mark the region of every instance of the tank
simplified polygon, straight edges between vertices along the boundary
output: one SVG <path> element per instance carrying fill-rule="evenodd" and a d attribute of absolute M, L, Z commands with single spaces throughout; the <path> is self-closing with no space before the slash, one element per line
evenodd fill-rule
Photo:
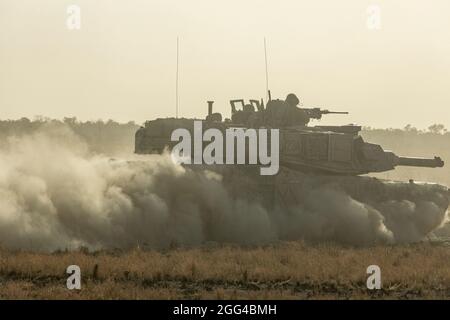
<path fill-rule="evenodd" d="M 171 142 L 171 133 L 178 128 L 184 128 L 194 135 L 194 123 L 200 121 L 204 130 L 214 128 L 223 132 L 230 128 L 260 128 L 279 129 L 279 173 L 273 176 L 261 176 L 257 170 L 258 165 L 233 166 L 225 165 L 206 166 L 202 165 L 189 165 L 194 169 L 204 169 L 213 170 L 222 174 L 224 182 L 232 193 L 238 196 L 243 194 L 269 206 L 283 206 L 287 207 L 301 203 L 306 189 L 312 186 L 332 186 L 345 192 L 353 198 L 376 208 L 382 208 L 383 204 L 389 201 L 408 201 L 417 205 L 421 202 L 432 202 L 445 215 L 449 205 L 449 189 L 445 186 L 432 183 L 422 183 L 411 180 L 405 182 L 384 180 L 372 177 L 366 174 L 385 172 L 400 166 L 439 168 L 444 166 L 444 161 L 436 155 L 428 158 L 416 157 L 405 157 L 384 149 L 379 145 L 365 141 L 360 134 L 361 127 L 356 125 L 330 126 L 317 125 L 309 126 L 310 119 L 321 119 L 323 115 L 348 113 L 324 110 L 317 108 L 297 108 L 298 100 L 294 95 L 289 95 L 285 100 L 269 100 L 265 107 L 262 100 L 251 100 L 247 103 L 242 99 L 231 100 L 231 118 L 223 120 L 221 114 L 213 112 L 213 101 L 208 101 L 208 114 L 204 119 L 168 118 L 148 121 L 135 134 L 135 153 L 140 154 L 162 153 L 166 149 L 170 150 L 179 141 Z"/>
<path fill-rule="evenodd" d="M 253 104 L 245 104 L 243 100 L 231 100 L 232 117 L 223 121 L 220 114 L 212 112 L 213 101 L 208 101 L 208 114 L 206 119 L 184 119 L 170 118 L 147 121 L 144 126 L 137 131 L 135 138 L 135 152 L 139 154 L 162 153 L 165 148 L 171 149 L 179 141 L 173 142 L 170 138 L 172 132 L 178 128 L 185 128 L 193 135 L 195 121 L 202 121 L 202 129 L 217 128 L 225 134 L 225 130 L 229 128 L 279 128 L 280 165 L 296 171 L 324 174 L 341 175 L 357 175 L 383 172 L 391 170 L 398 166 L 408 166 L 438 168 L 443 167 L 444 163 L 440 157 L 436 156 L 429 158 L 399 156 L 392 152 L 383 149 L 380 145 L 364 141 L 359 134 L 361 127 L 355 125 L 333 126 L 307 126 L 311 118 L 319 119 L 325 114 L 342 114 L 347 112 L 335 112 L 316 108 L 308 109 L 292 108 L 283 100 L 270 100 L 265 109 L 258 100 L 249 100 L 256 104 L 256 111 Z M 236 102 L 240 102 L 243 106 L 242 110 L 236 110 Z"/>

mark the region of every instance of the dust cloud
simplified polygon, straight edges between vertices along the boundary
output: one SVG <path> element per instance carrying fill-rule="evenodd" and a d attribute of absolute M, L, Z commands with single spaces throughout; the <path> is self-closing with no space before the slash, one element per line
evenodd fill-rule
<path fill-rule="evenodd" d="M 283 240 L 329 241 L 352 245 L 367 245 L 419 241 L 442 224 L 446 216 L 433 201 L 424 201 L 390 200 L 375 205 L 356 200 L 344 191 L 330 185 L 304 183 L 302 189 L 302 202 L 288 207 L 265 207 L 261 202 L 235 195 L 227 188 L 219 174 L 204 170 L 200 171 L 187 169 L 172 163 L 168 155 L 132 156 L 115 160 L 103 155 L 91 154 L 87 145 L 67 127 L 47 125 L 32 134 L 9 138 L 0 145 L 0 246 L 10 249 L 49 251 L 87 247 L 91 249 L 143 247 L 150 248 L 166 248 L 174 245 L 197 246 L 209 242 L 247 244 L 265 244 Z"/>

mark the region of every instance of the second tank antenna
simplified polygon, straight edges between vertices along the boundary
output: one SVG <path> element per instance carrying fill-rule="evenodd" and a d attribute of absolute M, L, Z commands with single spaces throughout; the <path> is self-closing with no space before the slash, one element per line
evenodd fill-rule
<path fill-rule="evenodd" d="M 268 65 L 267 50 L 266 43 L 266 39 L 264 36 L 264 49 L 265 63 L 265 67 L 266 83 L 266 87 L 267 101 L 269 101 L 271 100 L 271 96 L 269 88 L 269 84 L 268 69 Z"/>
<path fill-rule="evenodd" d="M 176 46 L 176 75 L 175 94 L 175 100 L 176 114 L 176 118 L 178 118 L 179 106 L 179 38 L 177 35 Z"/>

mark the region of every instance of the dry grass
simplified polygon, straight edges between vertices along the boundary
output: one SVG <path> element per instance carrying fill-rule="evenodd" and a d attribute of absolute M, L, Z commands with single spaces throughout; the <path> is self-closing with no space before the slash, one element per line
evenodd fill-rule
<path fill-rule="evenodd" d="M 333 245 L 310 246 L 296 241 L 263 247 L 247 248 L 233 246 L 213 246 L 194 249 L 175 249 L 163 252 L 137 249 L 125 252 L 79 252 L 44 254 L 40 253 L 0 251 L 0 298 L 13 299 L 56 299 L 173 299 L 177 298 L 188 299 L 276 299 L 385 298 L 389 299 L 406 298 L 450 298 L 450 248 L 442 245 L 423 244 L 389 247 L 359 248 L 349 248 Z M 366 267 L 373 264 L 379 265 L 382 272 L 383 290 L 369 291 L 366 287 Z M 66 267 L 73 264 L 79 265 L 82 271 L 82 290 L 69 291 L 66 287 Z"/>

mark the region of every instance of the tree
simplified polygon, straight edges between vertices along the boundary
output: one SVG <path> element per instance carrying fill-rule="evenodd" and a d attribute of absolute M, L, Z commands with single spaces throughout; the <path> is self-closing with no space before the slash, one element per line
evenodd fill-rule
<path fill-rule="evenodd" d="M 411 124 L 407 124 L 404 128 L 404 130 L 408 132 L 412 132 L 417 133 L 418 131 L 418 129 L 417 128 L 412 126 Z"/>
<path fill-rule="evenodd" d="M 429 125 L 428 129 L 430 133 L 439 134 L 443 134 L 448 131 L 447 130 L 443 124 L 434 124 L 430 126 Z"/>

